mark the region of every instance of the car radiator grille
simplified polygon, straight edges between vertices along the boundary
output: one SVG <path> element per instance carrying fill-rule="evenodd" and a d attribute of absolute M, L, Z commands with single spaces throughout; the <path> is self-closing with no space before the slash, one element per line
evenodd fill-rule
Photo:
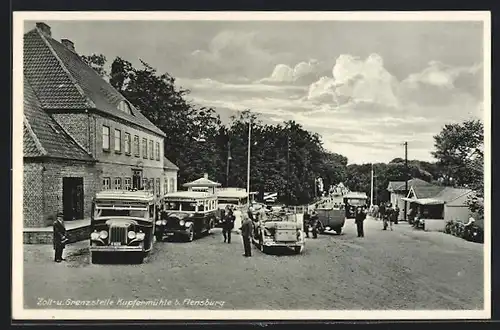
<path fill-rule="evenodd" d="M 110 230 L 110 243 L 117 243 L 126 244 L 127 236 L 127 228 L 125 227 L 111 227 Z"/>

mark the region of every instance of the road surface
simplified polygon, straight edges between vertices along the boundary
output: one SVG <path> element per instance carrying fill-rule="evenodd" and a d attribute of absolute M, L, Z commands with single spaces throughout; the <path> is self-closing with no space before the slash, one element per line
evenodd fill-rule
<path fill-rule="evenodd" d="M 469 242 L 450 235 L 415 230 L 405 223 L 395 225 L 394 231 L 381 231 L 382 223 L 368 218 L 365 223 L 365 238 L 357 238 L 354 221 L 348 220 L 341 235 L 320 235 L 318 239 L 307 239 L 303 255 L 262 254 L 255 246 L 252 258 L 244 258 L 241 237 L 233 234 L 233 243 L 223 244 L 219 228 L 212 234 L 189 243 L 177 242 L 160 242 L 155 244 L 152 254 L 141 265 L 111 264 L 94 265 L 89 262 L 89 254 L 84 241 L 67 249 L 67 262 L 54 264 L 51 245 L 24 245 L 24 296 L 25 308 L 62 308 L 66 306 L 53 306 L 56 301 L 79 300 L 130 300 L 153 301 L 161 299 L 181 302 L 179 306 L 161 307 L 155 308 L 201 308 L 189 306 L 186 300 L 220 302 L 208 308 L 221 309 L 410 309 L 483 309 L 483 245 Z M 151 306 L 141 308 L 151 309 L 156 307 Z"/>

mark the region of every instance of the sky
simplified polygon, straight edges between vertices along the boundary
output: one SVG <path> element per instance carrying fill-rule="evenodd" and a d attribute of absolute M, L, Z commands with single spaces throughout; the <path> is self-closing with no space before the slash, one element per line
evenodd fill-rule
<path fill-rule="evenodd" d="M 263 123 L 276 124 L 293 119 L 307 130 L 321 134 L 325 149 L 347 156 L 349 163 L 387 162 L 397 157 L 404 157 L 403 142 L 408 141 L 408 158 L 431 161 L 434 142 L 433 136 L 439 133 L 445 124 L 483 118 L 483 22 L 377 21 L 76 21 L 45 21 L 51 28 L 53 37 L 57 39 L 66 38 L 74 42 L 76 51 L 81 55 L 104 54 L 110 62 L 118 56 L 138 66 L 140 58 L 162 73 L 167 72 L 176 78 L 178 86 L 192 91 L 187 97 L 195 104 L 214 108 L 226 124 L 231 116 L 247 109 L 257 114 Z M 26 31 L 34 27 L 34 22 L 25 22 Z"/>

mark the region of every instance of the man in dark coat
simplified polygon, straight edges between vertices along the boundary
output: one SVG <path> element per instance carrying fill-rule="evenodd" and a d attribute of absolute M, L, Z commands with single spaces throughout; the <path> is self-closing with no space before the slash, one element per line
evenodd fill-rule
<path fill-rule="evenodd" d="M 384 219 L 385 215 L 386 208 L 385 203 L 381 203 L 379 207 L 379 217 L 382 221 Z"/>
<path fill-rule="evenodd" d="M 310 225 L 312 228 L 312 234 L 314 239 L 318 238 L 317 237 L 318 231 L 318 225 L 319 219 L 317 214 L 316 211 L 313 211 L 309 221 Z"/>
<path fill-rule="evenodd" d="M 359 206 L 356 210 L 355 217 L 355 221 L 357 228 L 357 233 L 358 237 L 364 237 L 364 230 L 363 225 L 364 221 L 366 218 L 366 211 L 364 208 L 360 207 Z"/>
<path fill-rule="evenodd" d="M 394 216 L 393 214 L 394 220 L 394 224 L 398 224 L 400 211 L 399 207 L 396 204 L 394 211 Z"/>
<path fill-rule="evenodd" d="M 305 234 L 308 239 L 309 237 L 309 228 L 310 214 L 308 210 L 304 215 L 303 218 L 303 229 Z"/>
<path fill-rule="evenodd" d="M 63 213 L 58 212 L 56 221 L 54 221 L 53 226 L 53 245 L 55 252 L 55 256 L 54 261 L 59 262 L 66 260 L 62 258 L 63 251 L 68 240 L 66 236 L 66 230 L 63 218 Z"/>
<path fill-rule="evenodd" d="M 233 213 L 232 209 L 228 209 L 223 219 L 223 229 L 224 243 L 227 241 L 228 244 L 231 243 L 231 232 L 234 227 L 235 217 Z"/>
<path fill-rule="evenodd" d="M 245 253 L 244 254 L 245 257 L 251 257 L 251 244 L 250 239 L 251 241 L 253 223 L 249 216 L 246 216 L 243 221 L 242 224 L 241 228 L 240 228 L 243 241 L 244 249 Z"/>

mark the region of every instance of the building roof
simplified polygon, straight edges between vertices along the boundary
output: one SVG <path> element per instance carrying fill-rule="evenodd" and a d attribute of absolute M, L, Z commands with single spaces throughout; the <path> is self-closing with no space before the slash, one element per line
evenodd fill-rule
<path fill-rule="evenodd" d="M 75 111 L 87 109 L 94 109 L 136 125 L 162 136 L 166 135 L 153 124 L 138 110 L 132 105 L 114 88 L 80 58 L 78 54 L 51 37 L 49 32 L 43 32 L 37 27 L 24 35 L 24 73 L 38 98 L 43 109 L 48 110 L 70 110 Z M 118 105 L 124 101 L 130 106 L 131 114 L 118 109 Z"/>
<path fill-rule="evenodd" d="M 93 157 L 88 154 L 52 117 L 41 108 L 36 96 L 26 78 L 24 80 L 24 116 L 23 139 L 23 157 L 46 157 L 70 159 L 76 160 L 93 161 Z"/>
<path fill-rule="evenodd" d="M 207 177 L 204 177 L 200 178 L 191 182 L 183 184 L 184 187 L 216 187 L 221 186 L 221 184 L 208 179 Z"/>
<path fill-rule="evenodd" d="M 419 199 L 425 198 L 429 198 L 434 197 L 442 191 L 442 190 L 446 187 L 433 185 L 429 185 L 418 186 L 412 186 L 411 188 L 415 194 L 416 195 L 415 197 Z"/>
<path fill-rule="evenodd" d="M 460 200 L 461 197 L 467 196 L 473 192 L 473 190 L 465 188 L 442 187 L 434 186 L 435 187 L 441 188 L 439 192 L 437 189 L 434 190 L 438 192 L 434 195 L 429 195 L 425 197 L 421 197 L 417 194 L 417 198 L 403 198 L 403 200 L 417 203 L 423 205 L 437 205 L 441 204 L 454 205 L 466 205 L 465 199 Z M 427 188 L 426 192 L 430 193 L 432 191 Z M 458 203 L 453 203 L 458 201 Z"/>
<path fill-rule="evenodd" d="M 405 181 L 390 181 L 388 185 L 387 190 L 391 192 L 398 191 L 404 191 L 405 189 Z M 431 185 L 431 183 L 430 183 L 418 178 L 413 178 L 415 179 L 408 180 L 408 187 L 410 188 L 413 186 L 422 186 Z"/>
<path fill-rule="evenodd" d="M 175 170 L 179 170 L 178 166 L 177 166 L 167 158 L 165 156 L 164 158 L 164 169 Z"/>
<path fill-rule="evenodd" d="M 219 198 L 236 198 L 240 199 L 244 198 L 248 198 L 249 195 L 244 188 L 219 188 L 216 193 Z"/>

